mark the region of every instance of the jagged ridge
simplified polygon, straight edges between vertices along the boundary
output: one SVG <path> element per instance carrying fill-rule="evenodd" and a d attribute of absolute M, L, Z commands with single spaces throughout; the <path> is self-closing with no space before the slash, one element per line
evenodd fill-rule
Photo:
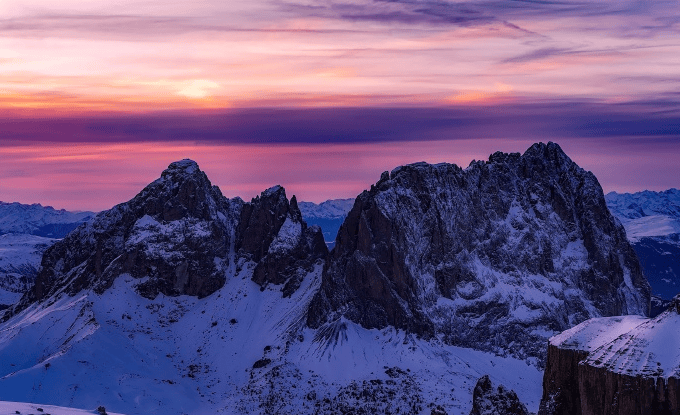
<path fill-rule="evenodd" d="M 544 358 L 546 338 L 591 317 L 624 314 L 647 314 L 649 309 L 649 287 L 623 229 L 607 209 L 601 187 L 592 173 L 584 171 L 566 156 L 556 143 L 532 145 L 523 155 L 496 152 L 487 162 L 477 161 L 464 170 L 455 165 L 419 163 L 396 168 L 390 173 L 385 172 L 377 183 L 358 197 L 338 235 L 335 247 L 324 272 L 322 286 L 310 308 L 308 323 L 313 328 L 343 316 L 370 328 L 380 328 L 390 325 L 427 337 L 437 336 L 452 344 L 526 357 Z"/>
<path fill-rule="evenodd" d="M 277 186 L 264 192 L 250 203 L 245 203 L 240 198 L 226 199 L 192 160 L 171 163 L 158 179 L 150 184 L 131 200 L 101 213 L 92 221 L 74 231 L 46 251 L 34 287 L 5 315 L 6 319 L 35 302 L 40 302 L 63 293 L 71 295 L 89 288 L 100 294 L 110 287 L 119 274 L 129 274 L 138 280 L 137 293 L 147 298 L 155 298 L 160 292 L 171 297 L 184 294 L 205 297 L 223 286 L 227 275 L 235 275 L 241 267 L 255 267 L 254 280 L 259 284 L 285 284 L 284 293 L 288 295 L 295 290 L 305 272 L 299 268 L 309 270 L 317 259 L 324 258 L 327 252 L 319 227 L 306 228 L 294 198 L 289 204 L 284 188 Z"/>

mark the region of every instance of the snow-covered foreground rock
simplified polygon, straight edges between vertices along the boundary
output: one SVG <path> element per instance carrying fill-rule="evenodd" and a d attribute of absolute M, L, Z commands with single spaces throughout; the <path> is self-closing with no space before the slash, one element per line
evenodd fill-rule
<path fill-rule="evenodd" d="M 2 234 L 0 238 L 0 309 L 5 308 L 17 302 L 25 292 L 27 292 L 34 282 L 44 251 L 56 241 L 55 239 L 25 234 Z"/>
<path fill-rule="evenodd" d="M 550 339 L 548 362 L 545 373 L 543 397 L 539 414 L 544 415 L 569 413 L 595 415 L 671 414 L 680 411 L 680 296 L 677 296 L 663 313 L 653 319 L 636 316 L 626 316 L 591 319 Z"/>

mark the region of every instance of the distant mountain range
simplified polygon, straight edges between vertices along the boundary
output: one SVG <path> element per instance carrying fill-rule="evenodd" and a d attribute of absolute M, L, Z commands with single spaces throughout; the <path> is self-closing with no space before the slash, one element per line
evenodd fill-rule
<path fill-rule="evenodd" d="M 93 212 L 70 212 L 62 209 L 56 210 L 50 206 L 43 206 L 39 204 L 23 204 L 15 202 L 12 203 L 0 202 L 0 235 L 9 233 L 26 234 L 51 238 L 62 238 L 79 225 L 92 219 L 97 214 Z"/>
<path fill-rule="evenodd" d="M 641 262 L 648 280 L 651 286 L 653 294 L 665 300 L 669 300 L 680 292 L 680 189 L 670 189 L 662 192 L 646 191 L 629 194 L 610 193 L 604 196 L 611 211 L 622 223 L 626 230 L 627 235 Z"/>
<path fill-rule="evenodd" d="M 28 205 L 24 204 L 0 202 L 0 310 L 14 303 L 33 285 L 44 251 L 55 242 L 82 224 L 90 220 L 96 215 L 92 212 L 71 212 L 37 204 Z"/>
<path fill-rule="evenodd" d="M 355 199 L 333 199 L 317 204 L 310 202 L 299 202 L 298 205 L 306 222 L 310 225 L 317 225 L 321 227 L 324 238 L 330 250 L 334 245 L 336 236 L 344 220 L 354 203 Z"/>

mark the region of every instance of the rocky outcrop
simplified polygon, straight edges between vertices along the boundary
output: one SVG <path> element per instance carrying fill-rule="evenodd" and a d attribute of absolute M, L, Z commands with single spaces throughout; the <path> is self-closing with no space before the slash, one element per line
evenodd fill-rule
<path fill-rule="evenodd" d="M 473 392 L 473 406 L 470 415 L 527 415 L 529 414 L 525 406 L 520 401 L 514 391 L 506 389 L 502 384 L 495 388 L 487 374 L 478 380 Z"/>
<path fill-rule="evenodd" d="M 303 278 L 311 269 L 313 264 L 320 259 L 325 259 L 328 253 L 324 239 L 319 227 L 308 228 L 297 205 L 295 195 L 289 202 L 282 187 L 276 186 L 268 190 L 244 207 L 237 233 L 237 251 L 240 256 L 256 263 L 252 279 L 263 288 L 269 284 L 284 284 L 283 293 L 287 297 L 298 288 Z"/>
<path fill-rule="evenodd" d="M 676 349 L 680 341 L 680 314 L 680 297 L 676 297 L 667 311 L 652 319 L 630 316 L 593 319 L 550 339 L 548 363 L 544 374 L 543 396 L 538 415 L 568 414 L 607 415 L 680 414 L 680 359 Z"/>
<path fill-rule="evenodd" d="M 391 173 L 385 172 L 373 187 L 359 195 L 338 234 L 335 247 L 324 271 L 321 289 L 310 306 L 308 325 L 316 328 L 343 316 L 368 328 L 382 328 L 390 325 L 426 337 L 439 336 L 447 343 L 542 361 L 545 357 L 545 339 L 591 317 L 627 314 L 647 314 L 649 310 L 649 289 L 636 256 L 627 240 L 622 225 L 610 215 L 597 179 L 569 159 L 555 143 L 533 145 L 523 154 L 494 153 L 487 162 L 477 161 L 464 170 L 455 165 L 419 163 L 396 168 Z"/>
<path fill-rule="evenodd" d="M 287 294 L 295 290 L 306 273 L 298 268 L 309 269 L 316 260 L 324 258 L 327 251 L 319 228 L 307 228 L 293 199 L 289 204 L 283 188 L 277 186 L 264 192 L 250 203 L 225 198 L 193 161 L 183 160 L 171 164 L 156 181 L 150 184 L 131 200 L 99 214 L 94 220 L 77 229 L 45 252 L 35 285 L 5 317 L 5 319 L 34 302 L 38 302 L 61 293 L 72 295 L 84 289 L 93 289 L 100 294 L 108 289 L 119 275 L 128 274 L 139 280 L 136 291 L 144 297 L 154 298 L 161 293 L 168 296 L 187 295 L 202 297 L 208 296 L 223 286 L 227 277 L 235 275 L 242 267 L 253 267 L 255 271 L 253 278 L 259 285 L 282 284 Z"/>

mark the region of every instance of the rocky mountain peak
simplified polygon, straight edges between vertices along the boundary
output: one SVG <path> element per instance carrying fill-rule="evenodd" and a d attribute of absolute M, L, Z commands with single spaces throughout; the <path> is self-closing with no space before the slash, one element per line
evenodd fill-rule
<path fill-rule="evenodd" d="M 253 280 L 264 289 L 268 284 L 284 285 L 283 292 L 286 297 L 293 293 L 299 286 L 303 277 L 317 260 L 326 258 L 328 251 L 320 227 L 308 227 L 304 221 L 295 196 L 288 201 L 284 187 L 274 186 L 255 198 L 243 209 L 237 235 L 237 252 L 242 256 L 257 263 L 253 273 Z"/>
<path fill-rule="evenodd" d="M 542 360 L 545 356 L 544 344 L 549 336 L 591 317 L 632 313 L 647 314 L 649 309 L 649 289 L 636 256 L 626 238 L 622 227 L 610 214 L 597 179 L 570 160 L 556 143 L 534 144 L 523 154 L 493 153 L 487 162 L 474 162 L 464 170 L 453 164 L 416 163 L 396 168 L 359 196 L 338 233 L 334 250 L 324 273 L 322 285 L 310 308 L 308 325 L 317 327 L 343 316 L 368 328 L 397 327 L 426 337 L 437 336 L 452 344 Z"/>
<path fill-rule="evenodd" d="M 238 198 L 229 200 L 214 186 L 194 161 L 186 159 L 170 164 L 157 180 L 151 183 L 132 199 L 98 215 L 93 221 L 77 229 L 46 251 L 34 287 L 4 318 L 9 317 L 32 303 L 42 301 L 59 293 L 74 294 L 85 289 L 91 289 L 100 294 L 107 290 L 119 275 L 128 274 L 139 281 L 136 285 L 137 293 L 151 300 L 161 293 L 167 296 L 187 295 L 206 297 L 222 287 L 227 279 L 244 269 L 255 270 L 252 279 L 264 287 L 268 284 L 282 285 L 284 294 L 289 295 L 295 290 L 316 261 L 325 258 L 327 250 L 319 227 L 307 228 L 294 197 L 290 203 L 282 186 L 273 186 L 247 204 Z"/>
<path fill-rule="evenodd" d="M 159 220 L 170 221 L 176 220 L 186 217 L 192 217 L 207 220 L 214 218 L 224 199 L 219 189 L 212 185 L 205 173 L 201 171 L 197 163 L 188 159 L 171 163 L 167 169 L 163 171 L 160 178 L 150 184 L 130 202 L 135 209 L 143 209 L 145 213 Z"/>
<path fill-rule="evenodd" d="M 168 167 L 162 174 L 162 177 L 179 174 L 192 174 L 197 172 L 200 170 L 198 164 L 194 161 L 190 159 L 183 159 L 183 160 L 172 162 Z"/>

